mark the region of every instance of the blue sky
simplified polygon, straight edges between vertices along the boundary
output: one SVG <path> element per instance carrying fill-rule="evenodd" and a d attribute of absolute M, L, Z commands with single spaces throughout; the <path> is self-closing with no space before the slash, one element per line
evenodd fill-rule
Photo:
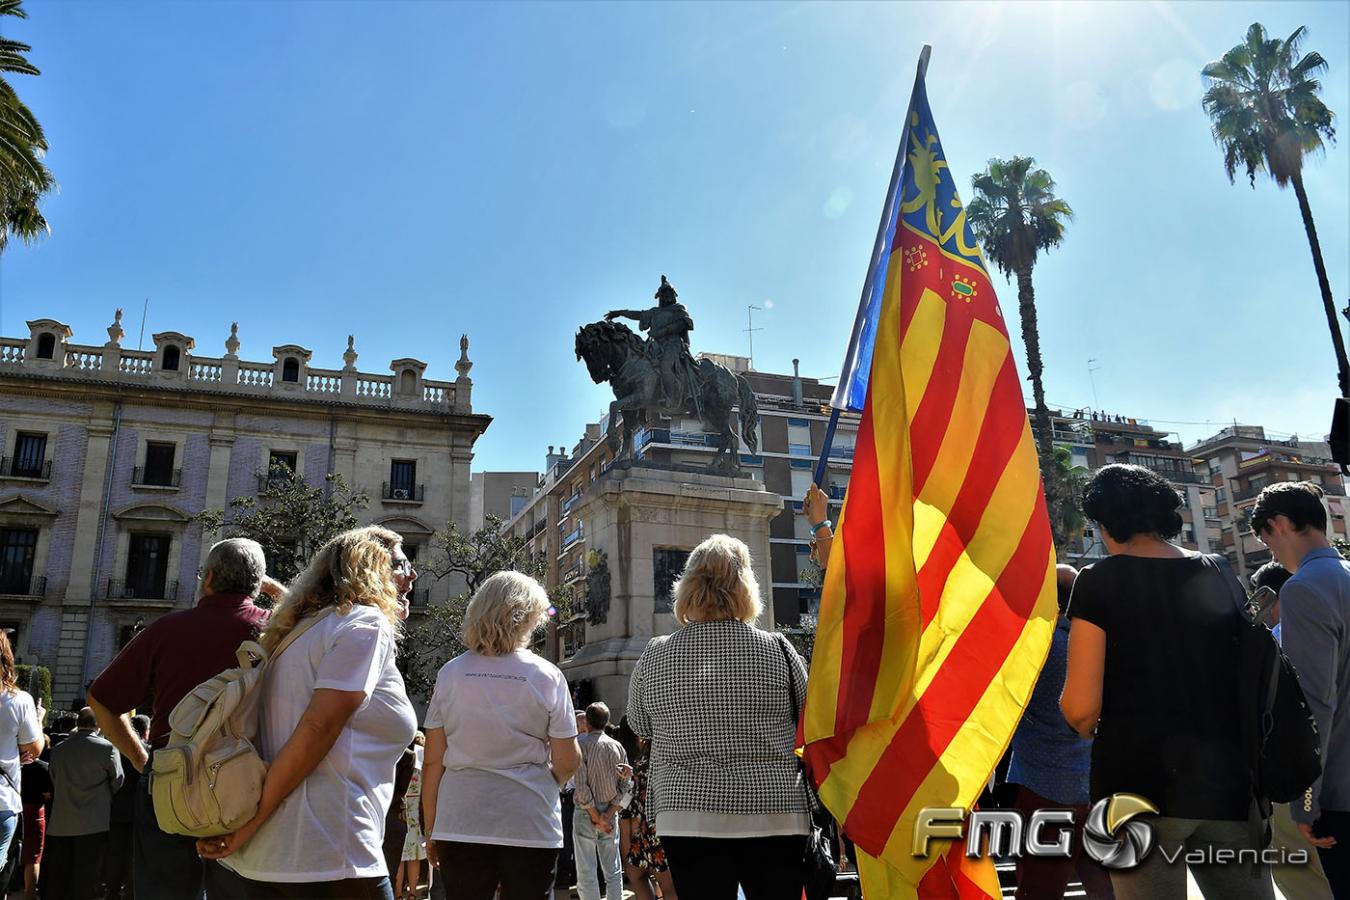
<path fill-rule="evenodd" d="M 230 320 L 239 320 L 243 358 L 268 359 L 272 345 L 296 341 L 315 350 L 314 365 L 340 367 L 347 332 L 355 333 L 361 368 L 381 372 L 394 357 L 429 360 L 429 377 L 452 378 L 460 332 L 471 335 L 476 407 L 496 420 L 478 446 L 475 469 L 538 468 L 547 444 L 570 443 L 610 400 L 573 358 L 573 329 L 610 309 L 647 303 L 665 272 L 696 318 L 695 350 L 745 353 L 746 305 L 756 303 L 755 367 L 818 376 L 837 375 L 859 295 L 921 43 L 934 44 L 928 94 L 948 157 L 966 199 L 971 175 L 991 156 L 1034 155 L 1078 213 L 1062 248 L 1044 257 L 1035 272 L 1049 401 L 1069 408 L 1093 404 L 1086 360 L 1096 358 L 1099 405 L 1199 439 L 1232 419 L 1314 436 L 1327 430 L 1336 372 L 1296 198 L 1267 180 L 1229 185 L 1200 106 L 1200 66 L 1240 40 L 1252 20 L 1281 35 L 1307 24 L 1307 44 L 1330 60 L 1323 94 L 1346 138 L 1308 165 L 1306 180 L 1338 306 L 1350 297 L 1350 3 L 721 4 L 524 4 L 304 2 L 29 3 L 30 20 L 6 25 L 8 35 L 30 43 L 43 76 L 15 81 L 46 127 L 60 191 L 45 204 L 52 237 L 0 257 L 0 333 L 24 334 L 24 319 L 52 315 L 72 325 L 78 342 L 101 343 L 115 306 L 125 307 L 133 347 L 144 297 L 151 298 L 147 329 L 191 333 L 202 355 L 221 355 Z M 995 277 L 1006 315 L 1015 322 L 1015 289 Z"/>

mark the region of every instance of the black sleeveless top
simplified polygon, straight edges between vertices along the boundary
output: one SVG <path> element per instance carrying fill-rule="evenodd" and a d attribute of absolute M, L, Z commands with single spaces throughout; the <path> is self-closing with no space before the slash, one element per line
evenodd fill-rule
<path fill-rule="evenodd" d="M 1238 712 L 1238 613 L 1224 576 L 1198 556 L 1176 558 L 1107 557 L 1083 569 L 1075 585 L 1068 614 L 1100 626 L 1107 634 L 1101 717 L 1093 747 L 1090 788 L 1093 801 L 1120 791 L 1139 794 L 1157 804 L 1163 816 L 1215 820 L 1247 820 L 1250 801 L 1250 779 L 1240 743 Z"/>

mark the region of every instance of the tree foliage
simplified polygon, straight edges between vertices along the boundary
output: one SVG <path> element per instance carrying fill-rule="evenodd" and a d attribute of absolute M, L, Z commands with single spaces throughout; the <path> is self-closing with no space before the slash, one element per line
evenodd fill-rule
<path fill-rule="evenodd" d="M 329 474 L 321 486 L 312 485 L 283 464 L 272 466 L 257 496 L 242 496 L 230 500 L 227 509 L 206 509 L 196 517 L 207 533 L 247 538 L 257 541 L 263 549 L 274 577 L 283 582 L 294 579 L 323 544 L 333 537 L 360 524 L 358 514 L 369 505 L 369 497 L 364 491 L 351 488 L 339 475 Z"/>
<path fill-rule="evenodd" d="M 1047 507 L 1051 514 L 1051 529 L 1057 552 L 1062 556 L 1083 536 L 1087 522 L 1081 507 L 1082 495 L 1088 472 L 1086 468 L 1073 465 L 1071 452 L 1065 447 L 1055 447 L 1051 463 L 1042 473 L 1044 488 L 1047 498 Z"/>
<path fill-rule="evenodd" d="M 1224 153 L 1224 165 L 1231 182 L 1242 169 L 1254 187 L 1257 174 L 1265 170 L 1282 188 L 1300 174 L 1304 155 L 1322 150 L 1325 142 L 1334 140 L 1333 115 L 1318 96 L 1322 87 L 1315 76 L 1327 70 L 1327 61 L 1317 52 L 1299 55 L 1299 47 L 1307 32 L 1302 25 L 1283 40 L 1269 37 L 1260 22 L 1251 24 L 1243 41 L 1201 70 L 1208 86 L 1201 103 L 1211 118 L 1213 136 Z"/>
<path fill-rule="evenodd" d="M 1006 275 L 1013 275 L 1036 264 L 1040 252 L 1057 247 L 1063 240 L 1067 224 L 1073 218 L 1073 211 L 1067 202 L 1056 196 L 1056 183 L 1046 170 L 1035 167 L 1034 157 L 1016 156 L 1009 160 L 991 159 L 986 170 L 971 179 L 975 194 L 966 209 L 967 219 L 982 247 L 985 257 Z"/>
<path fill-rule="evenodd" d="M 5 76 L 9 74 L 38 75 L 39 71 L 25 56 L 32 48 L 28 45 L 0 35 L 0 253 L 4 249 L 11 234 L 27 242 L 50 230 L 37 204 L 41 196 L 53 188 L 55 183 L 52 174 L 43 162 L 48 146 L 42 127 L 32 112 L 21 100 Z M 20 0 L 0 0 L 0 17 L 28 18 Z"/>

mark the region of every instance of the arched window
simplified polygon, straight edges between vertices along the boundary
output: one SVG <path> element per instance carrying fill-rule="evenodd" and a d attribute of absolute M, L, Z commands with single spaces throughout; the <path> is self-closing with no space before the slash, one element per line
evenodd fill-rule
<path fill-rule="evenodd" d="M 165 347 L 163 357 L 162 369 L 166 371 L 178 371 L 180 366 L 180 349 L 175 345 L 170 344 Z"/>
<path fill-rule="evenodd" d="M 415 392 L 416 386 L 416 375 L 414 371 L 405 368 L 400 377 L 400 393 L 406 395 L 411 395 Z"/>
<path fill-rule="evenodd" d="M 37 358 L 44 359 L 54 359 L 56 336 L 49 332 L 44 332 L 39 335 L 37 343 Z"/>
<path fill-rule="evenodd" d="M 282 382 L 297 383 L 299 380 L 299 361 L 294 357 L 288 357 L 283 361 L 282 376 Z"/>

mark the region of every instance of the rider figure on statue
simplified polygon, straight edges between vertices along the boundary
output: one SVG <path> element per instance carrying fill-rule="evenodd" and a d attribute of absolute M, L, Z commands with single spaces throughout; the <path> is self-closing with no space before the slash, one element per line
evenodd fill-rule
<path fill-rule="evenodd" d="M 648 332 L 647 348 L 658 369 L 664 407 L 671 408 L 682 405 L 686 399 L 693 396 L 694 374 L 695 364 L 690 353 L 688 333 L 694 329 L 694 323 L 686 307 L 678 302 L 678 294 L 663 274 L 661 284 L 654 296 L 659 306 L 644 310 L 614 310 L 607 313 L 604 319 L 627 318 L 636 321 L 640 330 Z"/>

